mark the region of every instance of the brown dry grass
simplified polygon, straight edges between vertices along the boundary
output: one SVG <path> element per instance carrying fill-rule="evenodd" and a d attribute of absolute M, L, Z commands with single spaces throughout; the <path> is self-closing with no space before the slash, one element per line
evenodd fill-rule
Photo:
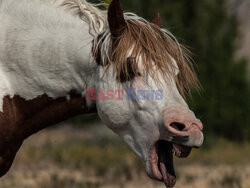
<path fill-rule="evenodd" d="M 13 166 L 9 173 L 0 180 L 0 187 L 7 188 L 107 188 L 164 188 L 163 184 L 149 179 L 145 174 L 143 166 L 138 158 L 122 143 L 118 137 L 102 126 L 93 125 L 87 129 L 74 128 L 65 125 L 55 129 L 48 129 L 28 139 L 18 154 Z M 213 187 L 234 188 L 246 188 L 250 187 L 250 163 L 249 159 L 250 153 L 250 143 L 240 144 L 230 143 L 224 140 L 220 140 L 214 147 L 194 150 L 189 158 L 180 160 L 176 159 L 175 164 L 177 176 L 176 188 L 208 188 Z"/>

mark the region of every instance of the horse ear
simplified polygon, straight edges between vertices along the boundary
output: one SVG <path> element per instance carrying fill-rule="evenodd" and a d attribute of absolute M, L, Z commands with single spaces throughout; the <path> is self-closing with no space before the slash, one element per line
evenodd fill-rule
<path fill-rule="evenodd" d="M 119 0 L 112 0 L 112 1 L 109 6 L 108 11 L 108 21 L 111 34 L 115 38 L 120 36 L 125 28 L 126 27 L 126 23 L 124 18 L 123 11 L 121 7 L 120 2 Z"/>
<path fill-rule="evenodd" d="M 157 14 L 152 21 L 152 23 L 153 23 L 161 28 L 161 24 L 160 13 L 157 13 Z"/>

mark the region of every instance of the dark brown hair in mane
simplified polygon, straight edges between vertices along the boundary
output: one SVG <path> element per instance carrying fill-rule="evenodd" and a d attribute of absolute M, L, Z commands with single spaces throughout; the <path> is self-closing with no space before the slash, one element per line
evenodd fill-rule
<path fill-rule="evenodd" d="M 166 32 L 156 25 L 148 22 L 142 19 L 132 19 L 126 19 L 126 26 L 122 33 L 117 39 L 109 35 L 98 37 L 105 40 L 105 37 L 110 37 L 109 46 L 109 52 L 106 54 L 102 54 L 107 47 L 103 44 L 106 41 L 97 41 L 97 48 L 95 48 L 95 56 L 98 62 L 106 66 L 107 70 L 111 65 L 115 67 L 116 74 L 119 82 L 121 82 L 124 77 L 128 80 L 130 79 L 131 71 L 135 74 L 137 74 L 138 70 L 137 62 L 139 57 L 141 57 L 146 72 L 155 79 L 159 81 L 157 74 L 161 73 L 166 81 L 169 81 L 169 78 L 174 76 L 174 72 L 178 65 L 179 75 L 174 77 L 180 93 L 184 96 L 186 94 L 190 94 L 190 86 L 197 88 L 199 88 L 199 83 L 193 68 L 192 62 L 190 60 L 188 51 Z M 104 59 L 102 59 L 103 55 L 109 56 Z M 151 68 L 155 65 L 156 70 Z M 177 63 L 173 62 L 173 58 Z"/>

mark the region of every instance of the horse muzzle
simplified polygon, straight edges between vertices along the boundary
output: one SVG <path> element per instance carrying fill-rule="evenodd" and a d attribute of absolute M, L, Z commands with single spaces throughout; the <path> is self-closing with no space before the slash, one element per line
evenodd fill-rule
<path fill-rule="evenodd" d="M 203 144 L 204 138 L 202 131 L 203 129 L 203 125 L 201 121 L 195 117 L 194 113 L 192 111 L 188 110 L 182 111 L 184 110 L 172 110 L 170 111 L 165 111 L 164 118 L 164 124 L 161 128 L 160 134 L 161 134 L 160 139 L 169 141 L 173 143 L 189 147 L 193 147 L 198 148 Z"/>
<path fill-rule="evenodd" d="M 173 110 L 169 111 L 164 111 L 164 120 L 163 125 L 160 125 L 160 136 L 159 138 L 152 147 L 150 151 L 149 158 L 146 162 L 146 169 L 147 173 L 151 178 L 165 182 L 166 187 L 173 187 L 176 182 L 176 177 L 174 169 L 173 158 L 174 155 L 180 158 L 188 157 L 193 147 L 196 148 L 200 147 L 202 144 L 204 139 L 202 131 L 203 127 L 201 121 L 197 119 L 192 111 L 188 110 Z"/>

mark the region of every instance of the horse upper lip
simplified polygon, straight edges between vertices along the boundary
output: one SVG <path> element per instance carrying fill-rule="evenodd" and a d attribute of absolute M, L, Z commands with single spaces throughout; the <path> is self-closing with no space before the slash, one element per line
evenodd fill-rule
<path fill-rule="evenodd" d="M 172 138 L 172 142 L 177 143 L 183 143 L 188 141 L 189 140 L 189 136 L 188 135 L 184 136 L 174 135 Z"/>

